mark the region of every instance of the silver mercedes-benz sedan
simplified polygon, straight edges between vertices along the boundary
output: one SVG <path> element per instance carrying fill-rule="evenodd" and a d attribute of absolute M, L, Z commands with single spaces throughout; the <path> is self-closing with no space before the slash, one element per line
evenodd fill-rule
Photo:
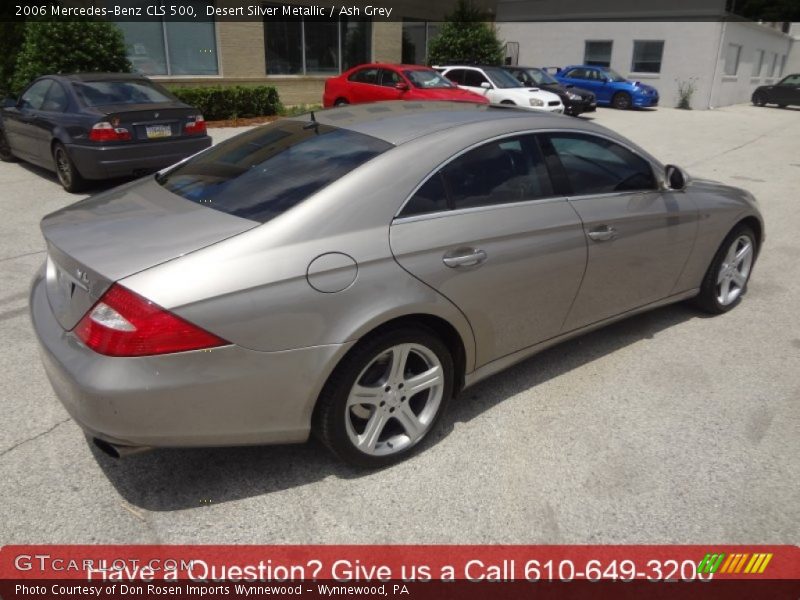
<path fill-rule="evenodd" d="M 691 298 L 704 310 L 723 314 L 741 300 L 765 234 L 761 215 L 750 193 L 710 181 L 692 180 L 677 166 L 664 166 L 644 150 L 606 128 L 566 117 L 478 105 L 400 102 L 340 108 L 278 121 L 246 132 L 152 176 L 87 199 L 44 217 L 41 227 L 48 246 L 47 262 L 33 282 L 30 306 L 47 373 L 67 410 L 103 450 L 117 456 L 147 448 L 303 442 L 313 432 L 342 459 L 361 466 L 382 466 L 407 456 L 429 435 L 458 391 L 553 344 L 641 311 Z"/>

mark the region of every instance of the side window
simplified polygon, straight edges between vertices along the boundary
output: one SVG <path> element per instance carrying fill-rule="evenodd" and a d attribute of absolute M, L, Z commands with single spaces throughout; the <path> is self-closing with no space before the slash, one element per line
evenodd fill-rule
<path fill-rule="evenodd" d="M 62 112 L 66 110 L 68 103 L 68 97 L 62 85 L 55 80 L 46 94 L 41 110 L 53 112 Z"/>
<path fill-rule="evenodd" d="M 445 74 L 445 77 L 454 83 L 460 85 L 464 85 L 464 76 L 466 71 L 462 69 L 452 69 Z"/>
<path fill-rule="evenodd" d="M 394 71 L 386 69 L 381 69 L 381 85 L 388 87 L 394 87 L 397 83 L 401 83 L 403 81 L 400 75 Z"/>
<path fill-rule="evenodd" d="M 586 195 L 630 191 L 656 189 L 656 181 L 651 167 L 648 161 L 620 145 L 606 139 L 593 136 L 580 134 L 555 133 L 547 135 L 565 170 L 574 195 Z"/>
<path fill-rule="evenodd" d="M 442 172 L 440 171 L 431 177 L 426 183 L 422 185 L 404 207 L 401 216 L 410 216 L 435 212 L 440 212 L 448 209 L 447 196 L 443 182 Z"/>
<path fill-rule="evenodd" d="M 21 107 L 29 109 L 37 110 L 41 109 L 43 103 L 46 95 L 52 83 L 51 79 L 45 79 L 35 83 L 24 92 L 20 99 Z"/>
<path fill-rule="evenodd" d="M 586 79 L 586 72 L 584 69 L 576 68 L 577 69 L 572 69 L 567 72 L 564 76 L 568 78 L 582 79 Z"/>
<path fill-rule="evenodd" d="M 361 69 L 349 76 L 349 81 L 353 82 L 370 84 L 377 85 L 378 83 L 378 68 Z"/>
<path fill-rule="evenodd" d="M 511 71 L 512 75 L 525 86 L 536 86 L 535 82 L 532 77 L 527 71 L 521 70 Z"/>
<path fill-rule="evenodd" d="M 483 74 L 478 71 L 472 70 L 467 70 L 465 73 L 464 84 L 465 86 L 476 87 L 480 87 L 484 82 L 488 82 L 487 78 Z"/>

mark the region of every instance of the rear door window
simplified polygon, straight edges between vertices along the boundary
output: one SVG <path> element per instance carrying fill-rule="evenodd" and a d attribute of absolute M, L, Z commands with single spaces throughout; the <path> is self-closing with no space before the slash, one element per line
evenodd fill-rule
<path fill-rule="evenodd" d="M 462 69 L 453 69 L 446 72 L 445 77 L 451 81 L 459 85 L 464 85 L 466 70 Z"/>
<path fill-rule="evenodd" d="M 68 101 L 68 97 L 62 85 L 56 81 L 54 81 L 49 89 L 42 105 L 42 110 L 52 112 L 62 112 L 67 109 Z"/>
<path fill-rule="evenodd" d="M 379 77 L 379 70 L 376 68 L 367 68 L 355 72 L 349 77 L 349 81 L 353 82 L 377 85 Z"/>
<path fill-rule="evenodd" d="M 255 129 L 223 142 L 158 176 L 159 183 L 169 191 L 199 204 L 233 215 L 261 222 L 266 222 L 288 210 L 356 168 L 393 147 L 389 142 L 347 130 L 320 124 L 313 126 L 310 122 L 282 121 Z"/>

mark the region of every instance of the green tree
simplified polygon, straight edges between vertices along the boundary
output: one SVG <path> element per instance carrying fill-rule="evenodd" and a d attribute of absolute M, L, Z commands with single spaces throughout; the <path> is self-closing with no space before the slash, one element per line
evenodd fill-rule
<path fill-rule="evenodd" d="M 31 80 L 44 74 L 86 72 L 129 72 L 132 68 L 127 58 L 123 34 L 115 24 L 103 21 L 28 21 L 25 26 L 24 40 L 16 62 L 16 68 L 12 81 L 12 90 L 18 94 Z"/>
<path fill-rule="evenodd" d="M 503 44 L 497 37 L 489 15 L 473 5 L 470 0 L 458 0 L 454 12 L 447 16 L 438 36 L 430 41 L 428 60 L 430 64 L 464 63 L 501 64 L 504 57 Z"/>
<path fill-rule="evenodd" d="M 25 23 L 22 21 L 17 22 L 9 21 L 0 21 L 0 96 L 5 96 L 10 93 L 12 86 L 11 84 L 15 69 L 17 56 L 24 39 Z"/>

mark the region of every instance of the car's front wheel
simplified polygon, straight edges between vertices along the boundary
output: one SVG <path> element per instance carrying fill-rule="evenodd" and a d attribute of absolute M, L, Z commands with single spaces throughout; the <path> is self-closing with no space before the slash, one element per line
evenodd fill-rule
<path fill-rule="evenodd" d="M 339 457 L 356 466 L 374 468 L 386 466 L 407 457 L 436 427 L 453 392 L 453 359 L 446 345 L 430 330 L 419 326 L 387 330 L 365 340 L 350 352 L 332 374 L 321 395 L 314 416 L 314 431 L 318 438 Z"/>
<path fill-rule="evenodd" d="M 613 96 L 612 101 L 612 106 L 617 109 L 624 110 L 631 108 L 632 104 L 632 100 L 630 95 L 625 92 L 618 92 Z"/>
<path fill-rule="evenodd" d="M 764 106 L 766 103 L 766 99 L 763 94 L 764 93 L 759 92 L 755 92 L 752 97 L 752 103 L 756 106 Z"/>
<path fill-rule="evenodd" d="M 12 152 L 6 136 L 4 130 L 0 128 L 0 159 L 4 162 L 12 162 L 16 161 L 16 158 Z"/>
<path fill-rule="evenodd" d="M 65 146 L 58 141 L 53 148 L 53 158 L 55 165 L 56 173 L 60 183 L 65 190 L 72 193 L 82 191 L 86 185 L 85 181 L 78 171 L 68 153 Z"/>
<path fill-rule="evenodd" d="M 725 239 L 715 255 L 702 283 L 700 293 L 695 299 L 695 303 L 701 308 L 710 313 L 719 314 L 729 311 L 739 303 L 746 290 L 757 252 L 757 242 L 755 234 L 749 226 L 742 224 L 734 228 Z"/>

